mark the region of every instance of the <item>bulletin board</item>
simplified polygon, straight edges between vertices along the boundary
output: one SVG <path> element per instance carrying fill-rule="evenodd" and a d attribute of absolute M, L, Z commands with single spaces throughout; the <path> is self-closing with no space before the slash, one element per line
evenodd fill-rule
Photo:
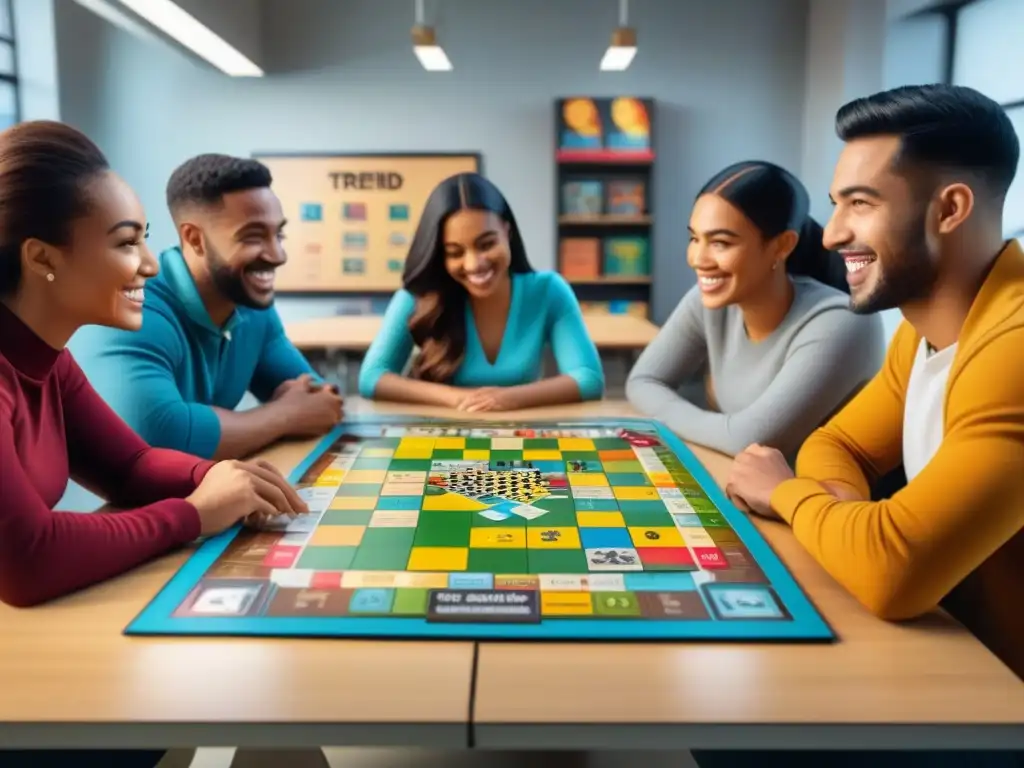
<path fill-rule="evenodd" d="M 267 166 L 273 177 L 273 190 L 280 199 L 287 219 L 285 247 L 289 261 L 278 270 L 275 285 L 276 293 L 345 292 L 390 292 L 400 288 L 405 258 L 427 197 L 439 182 L 456 173 L 480 171 L 481 161 L 478 153 L 454 153 L 292 154 L 256 153 L 252 156 Z"/>

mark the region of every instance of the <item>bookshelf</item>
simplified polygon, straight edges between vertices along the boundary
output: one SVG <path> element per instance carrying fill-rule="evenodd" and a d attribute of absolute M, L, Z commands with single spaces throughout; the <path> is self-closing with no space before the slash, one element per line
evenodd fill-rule
<path fill-rule="evenodd" d="M 629 314 L 649 318 L 653 277 L 653 236 L 654 218 L 652 198 L 655 153 L 652 128 L 654 105 L 653 99 L 624 96 L 607 98 L 571 97 L 555 100 L 556 222 L 557 269 L 575 289 L 585 313 Z"/>

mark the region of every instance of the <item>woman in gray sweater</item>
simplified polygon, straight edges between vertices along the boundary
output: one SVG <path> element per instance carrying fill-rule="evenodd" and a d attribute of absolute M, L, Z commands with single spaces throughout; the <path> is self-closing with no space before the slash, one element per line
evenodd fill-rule
<path fill-rule="evenodd" d="M 690 218 L 687 260 L 697 275 L 697 284 L 686 294 L 654 340 L 642 354 L 627 380 L 626 395 L 636 409 L 660 420 L 683 439 L 732 455 L 755 443 L 773 446 L 792 459 L 805 438 L 880 370 L 886 349 L 882 322 L 878 315 L 859 316 L 850 311 L 845 264 L 840 256 L 824 249 L 822 228 L 810 216 L 807 190 L 792 174 L 772 164 L 754 161 L 731 165 L 711 179 L 698 194 Z"/>

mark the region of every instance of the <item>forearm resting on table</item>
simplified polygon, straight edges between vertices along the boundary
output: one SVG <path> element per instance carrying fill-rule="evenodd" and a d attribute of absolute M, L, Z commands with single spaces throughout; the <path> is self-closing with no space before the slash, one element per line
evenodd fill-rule
<path fill-rule="evenodd" d="M 272 401 L 264 405 L 243 411 L 235 411 L 213 407 L 220 423 L 221 436 L 213 459 L 218 461 L 248 457 L 272 443 L 287 436 L 289 428 L 287 414 L 278 402 Z"/>
<path fill-rule="evenodd" d="M 378 400 L 396 402 L 447 407 L 453 407 L 456 390 L 454 387 L 444 384 L 414 379 L 392 373 L 388 372 L 381 375 L 373 390 L 373 397 Z"/>
<path fill-rule="evenodd" d="M 529 408 L 568 403 L 580 402 L 582 398 L 579 383 L 571 376 L 564 374 L 526 384 L 510 387 L 515 396 L 516 404 L 521 408 Z"/>

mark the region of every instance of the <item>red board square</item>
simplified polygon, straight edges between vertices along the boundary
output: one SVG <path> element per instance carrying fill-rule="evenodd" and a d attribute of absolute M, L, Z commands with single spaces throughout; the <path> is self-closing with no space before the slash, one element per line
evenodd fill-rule
<path fill-rule="evenodd" d="M 694 547 L 694 554 L 697 560 L 698 565 L 703 569 L 728 569 L 729 565 L 728 561 L 724 553 L 718 547 Z"/>
<path fill-rule="evenodd" d="M 310 586 L 313 589 L 336 589 L 341 587 L 342 572 L 318 571 L 313 574 Z"/>
<path fill-rule="evenodd" d="M 694 562 L 689 550 L 685 547 L 650 547 L 636 549 L 643 565 L 676 566 L 693 566 Z"/>
<path fill-rule="evenodd" d="M 264 566 L 274 568 L 292 568 L 298 557 L 302 548 L 297 546 L 278 545 L 274 545 L 267 554 L 262 563 Z"/>

